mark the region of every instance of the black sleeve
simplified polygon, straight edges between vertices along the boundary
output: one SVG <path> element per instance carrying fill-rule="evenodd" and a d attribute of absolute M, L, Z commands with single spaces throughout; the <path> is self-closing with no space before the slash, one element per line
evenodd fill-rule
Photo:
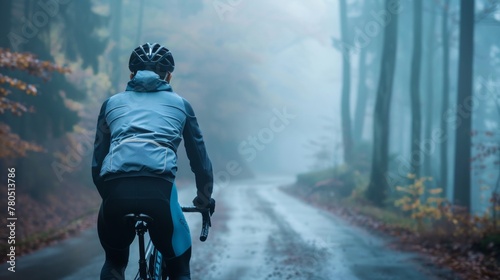
<path fill-rule="evenodd" d="M 99 190 L 103 184 L 103 178 L 100 177 L 100 173 L 103 161 L 109 151 L 110 143 L 110 130 L 105 118 L 106 107 L 108 100 L 106 100 L 102 105 L 98 118 L 95 138 L 93 155 L 92 160 L 92 175 L 94 183 Z"/>
<path fill-rule="evenodd" d="M 183 136 L 187 155 L 190 162 L 191 169 L 195 175 L 197 191 L 197 194 L 199 198 L 204 200 L 204 202 L 208 202 L 211 197 L 213 189 L 213 176 L 212 165 L 206 150 L 201 131 L 198 124 L 193 110 L 190 104 L 185 100 L 184 100 L 187 116 L 186 122 L 183 131 Z"/>

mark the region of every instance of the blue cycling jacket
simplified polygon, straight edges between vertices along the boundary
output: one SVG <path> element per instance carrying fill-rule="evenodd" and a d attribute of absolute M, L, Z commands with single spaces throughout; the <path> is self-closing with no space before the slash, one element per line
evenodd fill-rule
<path fill-rule="evenodd" d="M 92 164 L 92 174 L 94 182 L 98 189 L 102 188 L 106 180 L 119 177 L 136 176 L 147 176 L 160 177 L 174 182 L 177 169 L 177 150 L 183 137 L 192 172 L 194 172 L 199 196 L 210 197 L 212 192 L 213 184 L 213 174 L 211 162 L 208 156 L 200 129 L 192 107 L 186 100 L 173 92 L 171 86 L 152 71 L 138 71 L 134 78 L 129 81 L 125 92 L 114 95 L 106 100 L 102 105 L 98 119 Z"/>

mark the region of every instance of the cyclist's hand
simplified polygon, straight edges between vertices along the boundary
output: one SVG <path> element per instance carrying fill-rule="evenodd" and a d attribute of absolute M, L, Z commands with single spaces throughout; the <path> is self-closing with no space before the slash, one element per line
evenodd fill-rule
<path fill-rule="evenodd" d="M 212 198 L 210 198 L 208 202 L 205 198 L 201 198 L 198 196 L 196 196 L 193 200 L 193 205 L 198 208 L 203 209 L 210 208 L 210 214 L 214 214 L 213 213 L 215 209 L 215 200 Z"/>
<path fill-rule="evenodd" d="M 204 197 L 196 196 L 192 201 L 194 206 L 200 209 L 202 209 L 209 208 L 210 204 L 210 199 L 208 199 Z"/>
<path fill-rule="evenodd" d="M 212 197 L 210 200 L 210 207 L 209 205 L 210 209 L 210 215 L 212 215 L 214 213 L 215 209 L 215 204 L 216 204 L 214 199 Z"/>

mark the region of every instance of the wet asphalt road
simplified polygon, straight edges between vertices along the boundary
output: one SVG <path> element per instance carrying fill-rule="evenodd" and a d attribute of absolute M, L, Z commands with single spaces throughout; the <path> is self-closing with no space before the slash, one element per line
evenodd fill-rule
<path fill-rule="evenodd" d="M 278 178 L 232 182 L 230 186 L 216 190 L 217 207 L 209 237 L 205 243 L 198 241 L 201 219 L 199 214 L 186 214 L 191 229 L 193 242 L 193 255 L 191 263 L 192 279 L 216 280 L 260 279 L 306 279 L 310 280 L 331 279 L 401 279 L 405 280 L 442 279 L 431 274 L 438 271 L 421 265 L 421 256 L 395 251 L 389 248 L 388 241 L 372 234 L 363 229 L 357 228 L 330 214 L 307 205 L 281 191 L 279 186 L 292 181 Z M 59 279 L 72 280 L 97 279 L 104 259 L 102 249 L 97 238 L 96 229 L 92 228 L 79 236 L 29 255 L 17 258 L 16 273 L 9 272 L 5 264 L 0 267 L 0 279 Z M 126 273 L 127 279 L 133 279 L 138 269 L 137 260 L 138 253 L 137 244 L 131 246 L 130 261 Z M 180 204 L 187 205 L 195 192 L 193 188 L 179 190 Z"/>

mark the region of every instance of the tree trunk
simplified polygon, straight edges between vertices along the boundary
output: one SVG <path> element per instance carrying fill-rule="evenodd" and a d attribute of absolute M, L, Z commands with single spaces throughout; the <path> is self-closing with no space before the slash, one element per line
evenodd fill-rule
<path fill-rule="evenodd" d="M 142 32 L 144 8 L 144 0 L 140 0 L 139 7 L 139 14 L 137 27 L 136 40 L 136 44 L 138 45 L 143 44 L 142 39 Z"/>
<path fill-rule="evenodd" d="M 360 51 L 359 64 L 358 68 L 359 78 L 357 92 L 356 104 L 354 120 L 354 124 L 353 131 L 354 139 L 356 139 L 357 143 L 361 142 L 363 131 L 364 122 L 366 111 L 367 98 L 366 75 L 367 70 L 366 67 L 366 48 L 362 48 Z"/>
<path fill-rule="evenodd" d="M 111 88 L 111 94 L 118 92 L 120 87 L 120 81 L 122 72 L 118 69 L 122 69 L 120 61 L 121 45 L 122 6 L 122 0 L 113 0 L 111 4 L 112 12 L 112 24 L 111 28 L 112 32 L 113 50 L 112 52 L 110 69 L 112 73 L 111 76 L 112 87 Z"/>
<path fill-rule="evenodd" d="M 12 1 L 2 1 L 0 5 L 0 18 L 2 19 L 2 23 L 0 26 L 0 47 L 12 49 L 9 38 L 9 32 L 11 32 L 11 27 L 12 5 Z"/>
<path fill-rule="evenodd" d="M 442 28 L 441 32 L 443 44 L 443 79 L 441 112 L 441 116 L 445 116 L 450 104 L 449 103 L 449 86 L 450 82 L 449 65 L 450 54 L 449 53 L 449 41 L 448 20 L 450 4 L 450 0 L 446 0 L 443 8 L 442 15 Z M 443 193 L 447 193 L 448 187 L 448 161 L 449 137 L 445 141 L 441 141 L 440 154 L 440 179 L 441 185 L 444 189 Z M 448 136 L 448 122 L 444 120 L 440 120 L 441 124 L 441 132 Z"/>
<path fill-rule="evenodd" d="M 426 76 L 427 84 L 426 89 L 427 93 L 425 102 L 423 103 L 427 109 L 425 113 L 425 126 L 424 139 L 432 139 L 433 114 L 435 107 L 433 106 L 434 102 L 433 98 L 434 92 L 434 82 L 433 77 L 434 73 L 433 69 L 434 65 L 434 58 L 435 24 L 435 7 L 431 11 L 430 18 L 427 43 L 427 49 L 428 47 L 427 56 L 427 78 Z M 429 151 L 425 151 L 425 156 L 423 170 L 424 176 L 432 177 L 432 155 Z"/>
<path fill-rule="evenodd" d="M 473 52 L 474 30 L 474 0 L 461 0 L 460 20 L 459 63 L 458 83 L 457 112 L 457 121 L 455 155 L 454 182 L 454 203 L 470 210 L 470 197 L 471 183 L 470 179 L 471 153 L 471 125 L 473 101 L 472 97 L 473 75 Z"/>
<path fill-rule="evenodd" d="M 350 50 L 347 48 L 342 48 L 343 62 L 343 79 L 342 86 L 341 109 L 342 129 L 344 152 L 344 160 L 346 163 L 350 163 L 352 156 L 352 141 L 351 128 L 350 105 Z M 347 15 L 346 0 L 340 0 L 340 16 L 341 34 L 341 38 L 343 42 L 349 42 L 348 37 L 348 28 Z"/>
<path fill-rule="evenodd" d="M 367 51 L 368 45 L 360 49 L 359 59 L 358 66 L 358 82 L 356 102 L 353 124 L 353 138 L 356 144 L 360 144 L 362 140 L 363 133 L 366 113 L 367 99 L 367 88 L 366 84 L 367 76 L 367 67 L 366 63 Z M 369 10 L 369 5 L 365 0 L 363 7 L 362 16 L 363 21 L 368 14 Z"/>
<path fill-rule="evenodd" d="M 397 47 L 397 36 L 398 14 L 391 14 L 391 19 L 385 29 L 379 82 L 378 84 L 376 106 L 375 104 L 373 137 L 374 141 L 373 145 L 372 164 L 372 168 L 370 178 L 370 182 L 367 189 L 367 198 L 377 205 L 382 206 L 387 195 L 388 183 L 386 177 L 388 170 L 388 163 L 389 153 L 388 148 L 390 125 L 390 108 Z M 386 0 L 386 5 L 390 5 L 393 0 Z"/>
<path fill-rule="evenodd" d="M 413 27 L 413 50 L 411 71 L 410 94 L 412 119 L 411 130 L 412 128 L 411 147 L 411 160 L 413 171 L 417 176 L 420 176 L 421 164 L 423 160 L 423 154 L 420 148 L 422 119 L 421 115 L 420 94 L 420 72 L 421 68 L 422 36 L 422 1 L 413 1 L 414 8 Z"/>

